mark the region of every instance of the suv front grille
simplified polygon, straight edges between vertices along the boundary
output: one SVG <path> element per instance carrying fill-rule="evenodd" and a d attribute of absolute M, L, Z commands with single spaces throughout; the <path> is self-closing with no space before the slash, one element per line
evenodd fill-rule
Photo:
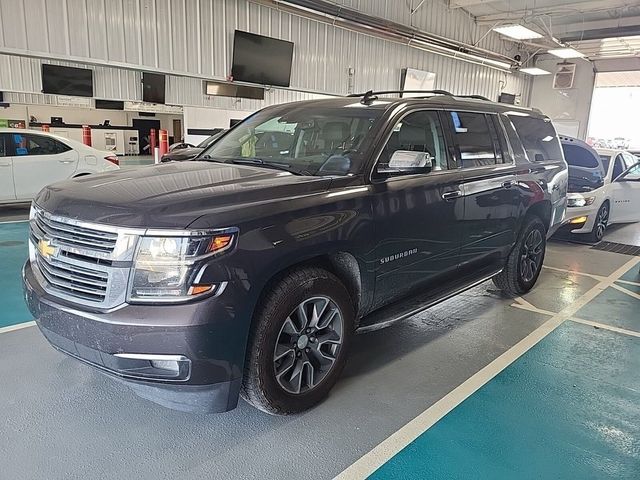
<path fill-rule="evenodd" d="M 81 249 L 89 249 L 105 253 L 110 253 L 114 250 L 118 237 L 118 233 L 101 231 L 55 220 L 44 215 L 43 211 L 38 211 L 35 216 L 33 222 L 38 229 L 47 237 L 55 240 L 56 244 L 62 247 L 69 247 Z"/>
<path fill-rule="evenodd" d="M 139 233 L 111 226 L 89 223 L 50 214 L 34 205 L 30 223 L 30 261 L 37 280 L 49 294 L 71 302 L 99 308 L 112 308 L 125 302 L 128 281 L 134 250 Z"/>
<path fill-rule="evenodd" d="M 44 258 L 40 253 L 36 253 L 36 262 L 39 269 L 43 276 L 49 284 L 52 290 L 75 297 L 93 302 L 103 302 L 106 296 L 109 280 L 108 272 L 96 270 L 65 262 L 63 259 Z"/>

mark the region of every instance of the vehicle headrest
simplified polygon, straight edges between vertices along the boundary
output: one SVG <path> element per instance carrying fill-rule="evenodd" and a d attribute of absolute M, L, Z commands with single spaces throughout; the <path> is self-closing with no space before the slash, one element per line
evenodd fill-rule
<path fill-rule="evenodd" d="M 350 133 L 350 129 L 349 125 L 345 122 L 327 122 L 324 127 L 322 137 L 329 141 L 342 141 L 348 139 Z"/>

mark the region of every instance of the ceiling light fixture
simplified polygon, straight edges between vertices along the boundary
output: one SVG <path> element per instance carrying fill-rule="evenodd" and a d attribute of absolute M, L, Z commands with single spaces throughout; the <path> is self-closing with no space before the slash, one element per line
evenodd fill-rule
<path fill-rule="evenodd" d="M 542 75 L 548 75 L 552 73 L 548 71 L 537 67 L 529 67 L 527 68 L 522 68 L 521 67 L 520 72 L 535 76 Z"/>
<path fill-rule="evenodd" d="M 536 32 L 521 25 L 512 25 L 503 25 L 492 29 L 502 35 L 518 40 L 525 40 L 541 38 L 544 36 Z"/>
<path fill-rule="evenodd" d="M 552 49 L 548 50 L 548 53 L 563 59 L 578 58 L 584 57 L 585 55 L 578 51 L 572 48 L 560 48 L 556 49 Z"/>

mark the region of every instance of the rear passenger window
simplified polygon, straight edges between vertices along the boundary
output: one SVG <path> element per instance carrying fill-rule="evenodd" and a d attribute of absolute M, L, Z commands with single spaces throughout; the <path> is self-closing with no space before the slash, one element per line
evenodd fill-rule
<path fill-rule="evenodd" d="M 503 125 L 514 157 L 516 162 L 519 163 L 526 161 L 527 157 L 521 141 L 510 119 L 505 115 L 500 115 L 500 121 Z"/>
<path fill-rule="evenodd" d="M 4 135 L 0 134 L 0 157 L 4 157 L 7 156 L 6 136 L 7 135 Z"/>
<path fill-rule="evenodd" d="M 534 161 L 557 160 L 562 159 L 562 150 L 555 130 L 550 121 L 531 117 L 523 113 L 519 115 L 508 115 L 514 126 L 530 160 Z"/>
<path fill-rule="evenodd" d="M 457 112 L 454 111 L 450 113 L 454 129 L 454 137 L 459 149 L 462 168 L 469 168 L 493 165 L 497 163 L 493 140 L 495 133 L 491 131 L 485 114 L 479 113 Z"/>
<path fill-rule="evenodd" d="M 15 148 L 16 156 L 49 155 L 53 155 L 65 152 L 72 149 L 65 144 L 53 138 L 39 135 L 23 134 L 21 133 L 12 135 Z"/>

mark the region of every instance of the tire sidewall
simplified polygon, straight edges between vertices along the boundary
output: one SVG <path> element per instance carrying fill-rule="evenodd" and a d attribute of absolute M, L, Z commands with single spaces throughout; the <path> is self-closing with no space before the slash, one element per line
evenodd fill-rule
<path fill-rule="evenodd" d="M 604 201 L 598 210 L 596 214 L 596 222 L 595 222 L 592 230 L 591 235 L 594 241 L 598 242 L 603 239 L 606 232 L 606 228 L 608 227 L 608 219 L 610 216 L 610 207 L 608 201 Z M 600 215 L 605 207 L 608 211 L 607 218 L 607 222 L 604 227 L 601 237 L 598 237 L 597 231 Z"/>
<path fill-rule="evenodd" d="M 546 230 L 541 220 L 534 218 L 526 225 L 524 229 L 517 245 L 517 254 L 516 273 L 518 285 L 522 292 L 529 291 L 534 286 L 542 270 L 542 265 L 543 265 L 546 253 Z M 539 230 L 542 236 L 542 242 L 543 250 L 539 265 L 532 279 L 527 282 L 522 278 L 520 256 L 524 243 L 531 232 L 536 229 Z"/>
<path fill-rule="evenodd" d="M 272 296 L 263 306 L 256 319 L 255 331 L 254 351 L 249 353 L 253 358 L 260 390 L 265 399 L 278 410 L 290 413 L 306 410 L 320 401 L 326 396 L 339 377 L 344 366 L 354 331 L 354 313 L 348 292 L 337 278 L 327 272 L 327 276 L 317 275 L 309 277 L 296 288 L 281 295 Z M 343 341 L 332 369 L 320 383 L 311 390 L 300 394 L 292 394 L 283 389 L 276 380 L 273 358 L 276 343 L 285 320 L 300 303 L 315 296 L 327 296 L 339 307 L 343 320 Z"/>

